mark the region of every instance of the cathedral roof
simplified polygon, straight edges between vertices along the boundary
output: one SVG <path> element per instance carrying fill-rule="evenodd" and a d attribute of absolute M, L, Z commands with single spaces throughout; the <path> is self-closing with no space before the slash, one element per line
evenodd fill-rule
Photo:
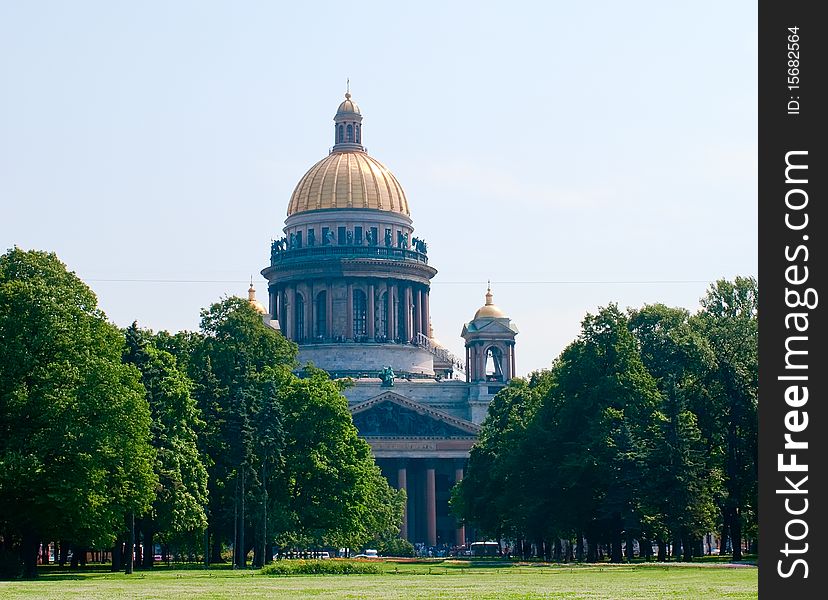
<path fill-rule="evenodd" d="M 311 167 L 298 183 L 291 197 L 287 212 L 288 216 L 308 211 L 331 209 L 370 209 L 390 212 L 410 216 L 408 203 L 401 185 L 390 171 L 380 162 L 367 154 L 362 143 L 362 117 L 359 107 L 351 98 L 350 93 L 346 93 L 344 101 L 340 104 L 334 117 L 335 127 L 335 143 L 330 154 Z"/>
<path fill-rule="evenodd" d="M 408 203 L 402 187 L 394 176 L 383 164 L 362 151 L 346 151 L 332 153 L 311 167 L 298 183 L 291 197 L 288 208 L 288 216 L 301 212 L 324 209 L 372 209 L 393 212 L 410 216 Z"/>

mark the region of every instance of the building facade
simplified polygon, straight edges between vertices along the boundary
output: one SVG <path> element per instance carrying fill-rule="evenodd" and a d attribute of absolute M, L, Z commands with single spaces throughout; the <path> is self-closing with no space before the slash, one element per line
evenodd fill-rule
<path fill-rule="evenodd" d="M 467 351 L 463 360 L 452 355 L 434 338 L 430 325 L 430 282 L 438 271 L 429 263 L 427 242 L 416 235 L 405 192 L 391 171 L 367 153 L 363 144 L 362 113 L 348 92 L 334 115 L 334 143 L 328 155 L 311 167 L 299 181 L 290 199 L 282 237 L 271 244 L 270 264 L 261 272 L 268 282 L 268 320 L 299 346 L 299 364 L 311 362 L 336 377 L 351 377 L 356 384 L 345 391 L 356 427 L 372 448 L 376 461 L 392 486 L 406 490 L 408 499 L 401 535 L 412 542 L 433 546 L 460 546 L 467 542 L 465 531 L 448 512 L 450 489 L 462 478 L 468 457 L 491 399 L 515 374 L 515 324 L 495 305 L 489 288 L 485 303 L 461 329 Z M 250 301 L 256 303 L 251 284 Z"/>

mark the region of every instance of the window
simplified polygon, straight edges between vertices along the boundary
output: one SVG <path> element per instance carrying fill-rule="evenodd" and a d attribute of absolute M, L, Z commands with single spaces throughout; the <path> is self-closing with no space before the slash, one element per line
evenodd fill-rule
<path fill-rule="evenodd" d="M 354 140 L 353 127 L 350 123 L 347 126 L 347 142 L 352 143 Z"/>
<path fill-rule="evenodd" d="M 326 246 L 330 244 L 330 229 L 327 227 L 322 227 L 322 246 Z"/>
<path fill-rule="evenodd" d="M 356 143 L 361 143 L 361 128 L 359 124 L 355 125 L 356 131 Z"/>
<path fill-rule="evenodd" d="M 338 227 L 338 244 L 341 245 L 346 245 L 347 241 L 346 228 L 347 227 L 342 226 Z"/>
<path fill-rule="evenodd" d="M 301 250 L 302 246 L 302 231 L 298 231 L 296 234 L 296 248 Z"/>
<path fill-rule="evenodd" d="M 367 315 L 366 298 L 365 293 L 360 290 L 353 290 L 353 336 L 355 340 L 366 335 L 367 331 Z"/>
<path fill-rule="evenodd" d="M 295 333 L 294 338 L 296 341 L 300 341 L 304 340 L 304 319 L 305 303 L 302 294 L 297 292 L 296 294 L 295 311 Z"/>
<path fill-rule="evenodd" d="M 369 241 L 372 246 L 376 246 L 378 242 L 378 228 L 376 227 L 372 227 L 371 226 L 370 231 Z"/>
<path fill-rule="evenodd" d="M 363 241 L 363 228 L 360 226 L 355 226 L 354 231 L 354 245 L 362 245 Z"/>
<path fill-rule="evenodd" d="M 315 244 L 315 231 L 313 228 L 309 228 L 307 232 L 307 245 L 312 248 Z"/>
<path fill-rule="evenodd" d="M 390 247 L 392 244 L 392 231 L 390 228 L 386 228 L 385 231 L 384 242 L 386 247 Z"/>
<path fill-rule="evenodd" d="M 317 294 L 316 301 L 315 315 L 316 319 L 316 327 L 315 331 L 317 339 L 323 339 L 326 337 L 327 317 L 327 292 L 324 291 Z"/>
<path fill-rule="evenodd" d="M 339 125 L 338 143 L 340 143 L 344 142 L 344 129 L 342 125 Z"/>

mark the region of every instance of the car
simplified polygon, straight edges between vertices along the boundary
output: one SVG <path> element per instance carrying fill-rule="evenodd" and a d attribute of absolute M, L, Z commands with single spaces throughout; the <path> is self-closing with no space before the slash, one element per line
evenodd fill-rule
<path fill-rule="evenodd" d="M 376 549 L 366 549 L 364 553 L 358 554 L 353 558 L 368 558 L 370 559 L 375 558 L 379 558 L 378 553 Z"/>

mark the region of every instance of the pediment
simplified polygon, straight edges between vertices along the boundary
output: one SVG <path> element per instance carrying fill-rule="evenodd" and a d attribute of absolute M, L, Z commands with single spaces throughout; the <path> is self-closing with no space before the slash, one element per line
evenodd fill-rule
<path fill-rule="evenodd" d="M 368 438 L 399 437 L 429 438 L 476 438 L 479 432 L 479 427 L 472 423 L 411 400 L 393 392 L 386 392 L 378 396 L 356 405 L 350 408 L 354 423 L 361 436 Z"/>
<path fill-rule="evenodd" d="M 473 333 L 485 332 L 493 335 L 504 334 L 511 337 L 518 333 L 518 329 L 512 322 L 507 319 L 479 319 L 465 324 L 461 336 L 465 337 L 466 334 Z"/>

